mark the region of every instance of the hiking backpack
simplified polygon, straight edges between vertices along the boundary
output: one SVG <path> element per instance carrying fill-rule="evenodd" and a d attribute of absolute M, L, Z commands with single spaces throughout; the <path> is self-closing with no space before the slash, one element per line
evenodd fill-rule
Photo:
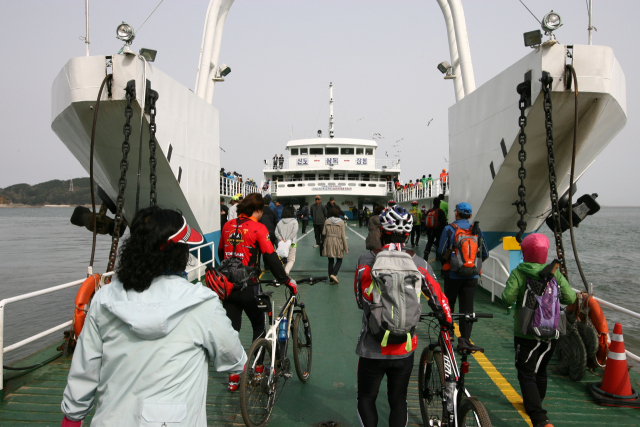
<path fill-rule="evenodd" d="M 480 274 L 482 267 L 482 259 L 479 253 L 480 249 L 478 235 L 474 235 L 471 228 L 467 229 L 463 229 L 454 223 L 450 224 L 455 230 L 453 247 L 454 251 L 451 256 L 451 267 L 450 271 L 455 272 L 459 275 L 465 277 L 472 277 Z"/>
<path fill-rule="evenodd" d="M 406 342 L 407 352 L 412 349 L 412 336 L 419 321 L 422 308 L 419 299 L 423 279 L 412 258 L 408 253 L 397 250 L 383 250 L 377 254 L 371 273 L 372 281 L 370 286 L 365 292 L 372 297 L 368 322 L 369 332 L 374 339 L 380 342 L 382 347 L 386 347 L 388 343 L 393 344 L 398 344 Z"/>
<path fill-rule="evenodd" d="M 559 285 L 554 277 L 547 281 L 542 281 L 527 277 L 526 288 L 522 305 L 519 310 L 519 324 L 520 332 L 524 335 L 533 335 L 539 338 L 546 338 L 557 339 L 561 334 L 564 335 L 566 331 L 566 318 L 561 316 L 560 301 L 561 294 Z"/>
<path fill-rule="evenodd" d="M 435 208 L 428 211 L 426 216 L 425 227 L 428 229 L 434 229 L 438 228 L 439 224 L 438 219 L 438 209 L 435 209 Z"/>

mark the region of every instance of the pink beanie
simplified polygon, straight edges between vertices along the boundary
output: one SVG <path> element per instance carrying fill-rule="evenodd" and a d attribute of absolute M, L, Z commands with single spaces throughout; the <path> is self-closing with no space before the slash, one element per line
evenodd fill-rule
<path fill-rule="evenodd" d="M 527 236 L 522 242 L 521 247 L 524 261 L 542 264 L 545 264 L 547 260 L 549 245 L 549 240 L 545 235 L 538 233 L 534 233 Z"/>

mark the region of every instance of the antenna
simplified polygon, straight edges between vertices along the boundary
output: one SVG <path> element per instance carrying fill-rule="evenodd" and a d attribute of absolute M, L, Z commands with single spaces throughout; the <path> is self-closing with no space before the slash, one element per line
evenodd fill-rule
<path fill-rule="evenodd" d="M 70 181 L 70 186 L 69 191 L 72 192 L 74 191 L 73 182 L 72 178 Z"/>
<path fill-rule="evenodd" d="M 331 81 L 330 83 L 330 109 L 329 130 L 329 137 L 332 138 L 334 137 L 334 127 L 333 108 L 333 100 L 332 89 L 333 85 Z"/>

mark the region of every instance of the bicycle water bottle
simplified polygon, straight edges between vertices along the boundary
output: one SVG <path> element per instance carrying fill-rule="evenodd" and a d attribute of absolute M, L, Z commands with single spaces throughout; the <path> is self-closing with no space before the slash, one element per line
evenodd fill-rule
<path fill-rule="evenodd" d="M 283 318 L 279 325 L 278 330 L 278 340 L 283 343 L 287 341 L 288 335 L 288 330 L 287 332 L 288 326 L 288 320 L 285 318 Z"/>

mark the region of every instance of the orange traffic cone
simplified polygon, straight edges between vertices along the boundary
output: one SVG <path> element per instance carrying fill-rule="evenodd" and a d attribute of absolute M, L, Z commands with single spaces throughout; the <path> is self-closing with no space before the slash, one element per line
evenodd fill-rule
<path fill-rule="evenodd" d="M 620 323 L 616 323 L 613 332 L 604 374 L 601 383 L 592 383 L 588 384 L 588 388 L 597 403 L 601 405 L 640 408 L 640 402 L 637 391 L 631 387 L 622 332 L 622 327 Z"/>

